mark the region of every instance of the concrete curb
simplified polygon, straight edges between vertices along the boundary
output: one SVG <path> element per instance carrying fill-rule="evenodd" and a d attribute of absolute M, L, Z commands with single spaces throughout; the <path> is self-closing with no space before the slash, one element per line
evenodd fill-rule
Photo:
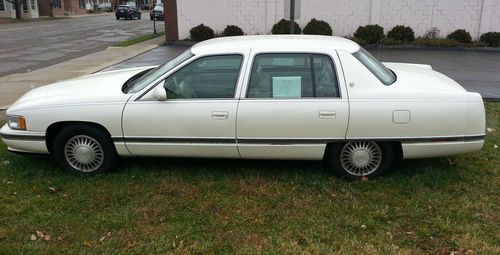
<path fill-rule="evenodd" d="M 163 43 L 163 38 L 159 37 L 147 41 L 125 47 L 109 47 L 105 50 L 43 68 L 28 73 L 8 75 L 0 78 L 0 91 L 3 91 L 0 95 L 0 120 L 4 120 L 5 110 L 21 96 L 25 93 L 34 88 L 60 81 L 67 80 L 95 73 L 108 67 L 127 60 L 159 46 Z"/>

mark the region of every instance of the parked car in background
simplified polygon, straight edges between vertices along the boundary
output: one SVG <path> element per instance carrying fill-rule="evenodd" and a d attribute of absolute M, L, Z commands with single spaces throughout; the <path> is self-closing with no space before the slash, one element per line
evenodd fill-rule
<path fill-rule="evenodd" d="M 152 20 L 156 19 L 157 20 L 164 20 L 164 8 L 163 3 L 157 3 L 155 7 L 151 10 L 150 15 L 150 19 Z"/>
<path fill-rule="evenodd" d="M 125 19 L 135 19 L 133 18 L 141 19 L 141 13 L 136 7 L 127 5 L 119 5 L 116 10 L 115 15 L 116 19 L 124 18 Z"/>
<path fill-rule="evenodd" d="M 399 159 L 438 157 L 477 151 L 483 147 L 485 136 L 485 111 L 482 98 L 478 93 L 468 92 L 455 81 L 425 65 L 401 63 L 381 63 L 357 44 L 347 39 L 329 36 L 282 35 L 278 36 L 247 36 L 218 38 L 199 43 L 169 62 L 157 67 L 144 67 L 99 73 L 34 89 L 27 93 L 6 111 L 8 123 L 0 130 L 0 135 L 11 152 L 51 154 L 65 168 L 74 172 L 89 174 L 111 170 L 119 156 L 200 157 L 256 159 L 324 160 L 333 173 L 349 180 L 378 176 L 391 169 L 392 164 Z"/>

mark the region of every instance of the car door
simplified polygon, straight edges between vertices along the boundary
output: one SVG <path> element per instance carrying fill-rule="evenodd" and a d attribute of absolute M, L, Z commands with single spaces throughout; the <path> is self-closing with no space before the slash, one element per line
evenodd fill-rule
<path fill-rule="evenodd" d="M 298 53 L 258 53 L 254 55 L 252 67 L 244 94 L 238 106 L 237 130 L 238 148 L 242 158 L 296 159 L 322 159 L 327 142 L 344 141 L 348 124 L 349 112 L 348 100 L 342 72 L 336 72 L 341 68 L 338 61 L 338 57 L 333 50 L 332 54 Z"/>
<path fill-rule="evenodd" d="M 241 70 L 244 60 L 244 56 L 240 54 L 230 54 L 199 57 L 169 76 L 156 86 L 163 86 L 167 93 L 167 101 L 150 100 L 147 96 L 130 102 L 125 106 L 123 116 L 123 130 L 126 146 L 132 155 L 141 156 L 174 156 L 205 157 L 239 157 L 235 139 L 237 99 L 235 97 Z"/>

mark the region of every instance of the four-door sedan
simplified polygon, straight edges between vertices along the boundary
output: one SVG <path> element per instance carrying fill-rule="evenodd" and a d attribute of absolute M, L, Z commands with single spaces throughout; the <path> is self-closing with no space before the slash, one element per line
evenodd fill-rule
<path fill-rule="evenodd" d="M 279 36 L 251 36 L 214 39 L 197 44 L 171 61 L 157 67 L 145 67 L 99 73 L 34 89 L 26 94 L 7 110 L 7 123 L 0 131 L 2 138 L 12 152 L 51 154 L 65 168 L 71 171 L 88 174 L 107 171 L 112 168 L 120 156 L 203 157 L 261 159 L 323 160 L 336 175 L 350 180 L 378 176 L 390 169 L 394 161 L 400 159 L 435 157 L 478 151 L 482 148 L 485 136 L 485 110 L 480 94 L 465 91 L 459 84 L 427 65 L 392 63 L 383 64 L 354 42 L 342 38 L 318 36 L 283 35 Z"/>
<path fill-rule="evenodd" d="M 135 19 L 133 18 L 141 19 L 141 12 L 134 7 L 135 6 L 123 5 L 119 5 L 115 13 L 115 16 L 117 20 L 121 18 L 128 19 Z"/>

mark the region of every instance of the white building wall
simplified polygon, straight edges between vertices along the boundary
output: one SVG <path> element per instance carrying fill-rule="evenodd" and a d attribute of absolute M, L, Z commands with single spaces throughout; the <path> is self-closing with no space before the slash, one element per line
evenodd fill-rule
<path fill-rule="evenodd" d="M 386 32 L 396 25 L 406 25 L 412 27 L 417 36 L 423 35 L 429 29 L 434 26 L 441 30 L 441 37 L 457 29 L 466 29 L 474 38 L 478 38 L 482 33 L 490 31 L 500 31 L 500 0 L 302 0 L 301 17 L 296 21 L 303 27 L 313 18 L 325 20 L 331 25 L 335 35 L 342 36 L 352 36 L 357 27 L 368 24 L 380 24 Z M 217 31 L 222 31 L 226 25 L 239 25 L 246 34 L 268 34 L 275 23 L 284 17 L 284 0 L 177 0 L 179 35 L 181 39 L 189 37 L 189 30 L 193 27 L 203 23 Z"/>
<path fill-rule="evenodd" d="M 39 18 L 39 14 L 38 9 L 37 0 L 27 0 L 27 9 L 26 13 L 24 10 L 20 13 L 22 14 L 22 18 Z M 0 1 L 4 1 L 5 9 L 5 11 L 0 11 L 0 17 L 13 18 L 17 17 L 16 16 L 14 5 L 9 2 L 5 0 L 0 0 Z M 33 1 L 34 5 L 34 11 L 31 7 L 31 1 Z"/>

